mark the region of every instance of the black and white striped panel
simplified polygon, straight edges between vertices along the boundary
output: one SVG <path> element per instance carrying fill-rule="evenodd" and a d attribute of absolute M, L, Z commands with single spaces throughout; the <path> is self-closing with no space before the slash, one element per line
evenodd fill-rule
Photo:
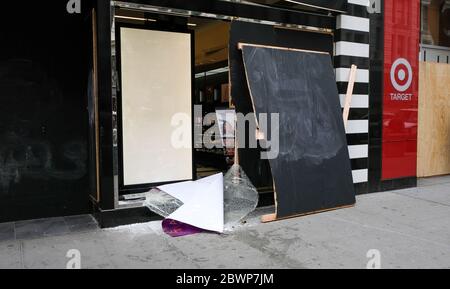
<path fill-rule="evenodd" d="M 336 77 L 342 105 L 344 105 L 351 65 L 356 64 L 358 68 L 347 130 L 347 136 L 353 173 L 354 182 L 358 193 L 363 193 L 367 192 L 368 173 L 369 141 L 369 45 L 370 22 L 367 8 L 369 4 L 369 0 L 348 0 L 348 14 L 339 15 L 337 19 L 337 29 L 335 35 L 335 59 Z"/>

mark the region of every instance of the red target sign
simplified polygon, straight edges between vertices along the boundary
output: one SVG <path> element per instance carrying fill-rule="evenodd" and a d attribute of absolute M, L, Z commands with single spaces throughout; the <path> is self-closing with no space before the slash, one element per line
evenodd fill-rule
<path fill-rule="evenodd" d="M 420 12 L 420 0 L 384 0 L 384 7 L 384 81 L 383 115 L 382 166 L 382 180 L 388 180 L 416 176 L 417 148 L 418 96 L 419 56 Z"/>
<path fill-rule="evenodd" d="M 390 74 L 392 86 L 399 92 L 404 92 L 410 88 L 413 80 L 413 71 L 411 65 L 407 59 L 403 58 L 398 58 L 392 65 Z"/>

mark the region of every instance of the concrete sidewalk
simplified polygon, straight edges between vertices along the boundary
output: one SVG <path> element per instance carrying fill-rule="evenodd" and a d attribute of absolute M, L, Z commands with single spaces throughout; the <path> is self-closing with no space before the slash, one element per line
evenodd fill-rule
<path fill-rule="evenodd" d="M 260 210 L 246 224 L 230 235 L 203 234 L 175 239 L 162 234 L 160 223 L 150 223 L 105 230 L 92 227 L 86 230 L 62 232 L 57 236 L 28 238 L 0 241 L 0 268 L 65 268 L 69 260 L 66 256 L 69 250 L 76 249 L 81 252 L 81 264 L 83 268 L 216 268 L 220 269 L 231 268 L 365 268 L 370 259 L 366 255 L 370 249 L 377 249 L 381 256 L 381 268 L 450 268 L 450 176 L 421 180 L 419 188 L 368 195 L 358 197 L 357 207 L 353 208 L 267 224 L 260 224 L 258 216 L 265 212 Z"/>

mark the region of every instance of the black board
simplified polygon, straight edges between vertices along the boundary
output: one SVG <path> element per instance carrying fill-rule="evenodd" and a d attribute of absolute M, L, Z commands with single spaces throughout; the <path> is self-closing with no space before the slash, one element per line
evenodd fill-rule
<path fill-rule="evenodd" d="M 328 54 L 307 52 L 257 46 L 243 45 L 242 50 L 248 84 L 256 113 L 264 113 L 268 114 L 279 113 L 280 127 L 261 128 L 268 139 L 272 138 L 272 132 L 279 128 L 279 153 L 277 158 L 269 160 L 271 166 L 277 198 L 277 219 L 353 205 L 355 201 L 355 193 L 352 178 L 351 166 L 337 87 L 332 63 Z"/>
<path fill-rule="evenodd" d="M 91 156 L 89 142 L 89 131 L 88 96 L 91 92 L 92 50 L 91 17 L 92 1 L 82 1 L 81 13 L 68 14 L 66 0 L 50 1 L 2 1 L 0 24 L 0 223 L 20 220 L 84 214 L 92 212 L 92 204 L 88 195 L 96 189 L 95 178 L 95 164 L 90 161 Z"/>
<path fill-rule="evenodd" d="M 329 34 L 309 32 L 299 30 L 289 29 L 263 24 L 238 21 L 232 21 L 230 30 L 229 53 L 231 92 L 232 98 L 237 112 L 246 115 L 253 112 L 253 108 L 246 79 L 244 66 L 241 52 L 238 48 L 238 44 L 242 42 L 265 45 L 288 47 L 320 51 L 327 52 L 333 55 L 333 35 Z M 239 157 L 241 166 L 252 182 L 257 188 L 272 187 L 272 177 L 269 162 L 260 158 L 261 154 L 261 148 L 253 149 L 246 146 L 246 148 L 239 149 Z M 255 142 L 255 134 L 250 132 L 248 126 L 245 140 L 239 139 L 240 147 L 244 147 L 243 144 L 249 144 L 250 140 Z"/>

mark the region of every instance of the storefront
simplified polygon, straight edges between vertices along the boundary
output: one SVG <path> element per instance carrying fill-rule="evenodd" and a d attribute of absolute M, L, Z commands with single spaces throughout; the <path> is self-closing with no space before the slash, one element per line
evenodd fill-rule
<path fill-rule="evenodd" d="M 348 126 L 346 131 L 355 189 L 358 194 L 416 186 L 418 74 L 420 1 L 372 1 L 360 0 L 338 1 L 176 1 L 80 1 L 61 1 L 61 5 L 49 5 L 48 11 L 61 16 L 61 23 L 72 23 L 79 26 L 77 46 L 66 41 L 73 59 L 83 59 L 74 63 L 68 63 L 64 54 L 51 55 L 41 50 L 56 83 L 75 79 L 53 69 L 51 58 L 57 56 L 61 66 L 77 67 L 80 80 L 67 84 L 76 92 L 78 103 L 71 106 L 79 112 L 72 118 L 84 127 L 78 129 L 83 152 L 74 151 L 79 146 L 69 145 L 66 152 L 58 151 L 59 143 L 53 138 L 47 142 L 56 155 L 60 152 L 62 161 L 51 163 L 39 147 L 29 146 L 36 157 L 33 171 L 27 150 L 8 158 L 8 172 L 2 174 L 3 195 L 1 204 L 5 204 L 0 220 L 10 220 L 87 212 L 93 209 L 107 214 L 142 209 L 142 193 L 159 184 L 194 179 L 227 170 L 234 160 L 233 150 L 198 147 L 195 141 L 207 128 L 195 118 L 199 106 L 202 114 L 231 110 L 248 114 L 253 109 L 243 97 L 233 97 L 229 74 L 233 49 L 239 41 L 317 51 L 329 53 L 335 67 L 336 79 L 342 105 L 346 95 L 351 65 L 358 65 Z M 273 204 L 273 186 L 269 165 L 258 158 L 259 149 L 239 151 L 242 166 L 260 192 L 262 205 Z M 173 114 L 182 112 L 191 124 L 180 129 L 193 143 L 183 150 L 170 150 L 171 125 Z M 67 182 L 61 187 L 51 187 L 56 178 L 70 177 L 78 164 L 83 170 L 75 181 L 76 187 Z M 10 49 L 2 53 L 2 63 L 15 57 Z M 393 73 L 398 85 L 392 86 L 390 73 L 394 64 L 399 67 Z M 44 123 L 37 129 L 46 132 L 47 128 L 39 113 L 37 123 Z M 63 124 L 65 120 L 64 110 L 61 116 L 52 122 Z M 24 52 L 17 56 L 33 59 L 34 55 Z M 40 209 L 36 201 L 50 204 Z M 408 45 L 397 46 L 395 36 L 401 44 L 408 40 Z M 11 150 L 4 148 L 1 153 L 11 155 Z M 54 33 L 69 33 L 63 27 Z M 55 168 L 64 168 L 64 174 L 58 174 Z M 78 206 L 71 206 L 75 200 L 82 200 Z M 51 132 L 57 135 L 62 128 L 56 128 Z M 3 77 L 1 89 L 8 87 Z M 36 188 L 34 196 L 27 193 Z M 162 98 L 158 95 L 177 96 Z M 35 10 L 44 9 L 37 5 Z M 12 36 L 10 41 L 18 40 Z"/>
<path fill-rule="evenodd" d="M 226 150 L 208 149 L 204 147 L 195 147 L 193 152 L 186 151 L 183 157 L 184 172 L 178 176 L 174 171 L 176 159 L 173 160 L 173 166 L 165 166 L 170 161 L 169 157 L 163 158 L 160 164 L 153 163 L 154 168 L 161 174 L 159 178 L 153 178 L 157 173 L 131 175 L 131 171 L 142 172 L 157 156 L 143 150 L 133 162 L 132 156 L 139 148 L 127 148 L 127 138 L 143 134 L 136 131 L 128 136 L 126 131 L 136 127 L 129 118 L 136 116 L 139 107 L 134 107 L 132 115 L 124 116 L 128 108 L 123 100 L 128 88 L 123 73 L 127 60 L 123 61 L 126 33 L 142 33 L 137 41 L 146 37 L 166 39 L 172 31 L 174 37 L 185 33 L 184 47 L 191 47 L 178 51 L 178 55 L 185 53 L 185 60 L 192 56 L 193 100 L 185 103 L 184 112 L 188 115 L 195 110 L 188 104 L 201 105 L 203 114 L 220 110 L 236 109 L 243 113 L 250 113 L 251 107 L 245 100 L 229 98 L 229 55 L 234 51 L 229 47 L 237 44 L 236 39 L 244 38 L 248 42 L 328 52 L 332 57 L 336 68 L 336 78 L 342 103 L 346 92 L 350 66 L 355 63 L 359 68 L 355 88 L 355 102 L 352 108 L 347 132 L 355 186 L 359 193 L 368 193 L 368 152 L 369 137 L 368 133 L 369 51 L 369 14 L 363 1 L 325 3 L 312 7 L 304 0 L 302 4 L 282 3 L 274 6 L 269 3 L 238 3 L 227 1 L 200 1 L 189 3 L 178 1 L 148 1 L 138 4 L 134 2 L 114 2 L 111 9 L 106 5 L 98 8 L 99 35 L 108 35 L 99 42 L 99 70 L 104 70 L 105 74 L 99 73 L 99 99 L 112 101 L 99 108 L 101 130 L 109 132 L 100 140 L 100 193 L 97 197 L 102 211 L 143 205 L 139 193 L 145 192 L 153 185 L 173 181 L 190 179 L 220 171 L 226 171 L 233 159 L 233 154 Z M 269 165 L 258 158 L 258 150 L 241 149 L 240 153 L 241 165 L 262 194 L 262 200 L 273 204 L 273 188 Z M 160 63 L 154 66 L 168 68 L 173 79 L 183 79 L 183 75 L 177 76 L 178 71 L 188 71 L 187 67 L 177 66 L 182 60 L 175 63 Z M 139 141 L 149 147 L 154 143 L 152 136 L 147 139 L 143 137 Z M 149 64 L 165 57 L 161 56 L 151 60 Z M 185 92 L 189 92 L 189 83 L 185 82 Z M 156 121 L 140 119 L 148 124 Z M 165 167 L 171 172 L 164 176 Z M 150 129 L 146 124 L 141 132 Z M 167 35 L 156 35 L 162 31 Z M 159 54 L 155 51 L 148 56 Z M 193 127 L 200 124 L 193 122 Z M 174 152 L 167 154 L 174 157 Z"/>

